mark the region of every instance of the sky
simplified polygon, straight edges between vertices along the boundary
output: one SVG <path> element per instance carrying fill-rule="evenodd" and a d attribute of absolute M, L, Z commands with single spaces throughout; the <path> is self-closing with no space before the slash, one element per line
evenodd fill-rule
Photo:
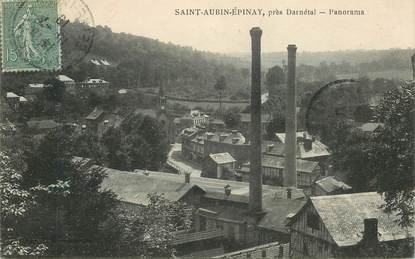
<path fill-rule="evenodd" d="M 123 32 L 147 37 L 184 46 L 190 46 L 196 49 L 222 53 L 245 52 L 250 52 L 250 41 L 249 28 L 257 26 L 261 27 L 263 31 L 262 40 L 262 52 L 285 51 L 288 44 L 296 44 L 299 51 L 327 51 L 357 49 L 382 49 L 415 47 L 415 0 L 409 0 L 308 0 L 161 0 L 83 0 L 91 12 L 95 25 L 104 25 L 109 27 L 115 32 Z M 265 16 L 181 16 L 175 15 L 175 10 L 195 8 L 202 9 L 212 8 L 219 9 L 224 8 L 231 9 L 235 7 L 241 9 L 245 8 L 262 9 Z M 340 16 L 328 15 L 328 9 L 359 10 L 364 10 L 365 15 L 359 16 Z M 318 13 L 323 10 L 326 14 L 311 16 L 298 16 L 286 15 L 286 8 L 295 10 L 316 9 Z M 269 17 L 267 12 L 281 10 L 285 15 L 276 15 Z"/>

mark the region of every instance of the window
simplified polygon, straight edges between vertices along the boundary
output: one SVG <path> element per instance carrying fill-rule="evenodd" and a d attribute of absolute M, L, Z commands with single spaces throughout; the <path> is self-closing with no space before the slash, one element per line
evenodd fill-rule
<path fill-rule="evenodd" d="M 265 258 L 266 258 L 267 255 L 266 250 L 262 250 L 262 257 Z"/>
<path fill-rule="evenodd" d="M 246 256 L 246 258 L 251 258 L 251 254 L 249 253 L 247 253 Z"/>
<path fill-rule="evenodd" d="M 307 226 L 313 229 L 314 229 L 318 230 L 319 228 L 319 219 L 318 215 L 314 214 L 316 213 L 308 212 L 307 215 Z"/>

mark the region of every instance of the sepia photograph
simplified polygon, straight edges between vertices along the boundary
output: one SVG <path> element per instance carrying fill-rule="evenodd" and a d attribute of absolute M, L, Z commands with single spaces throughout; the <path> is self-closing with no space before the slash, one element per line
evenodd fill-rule
<path fill-rule="evenodd" d="M 384 0 L 198 0 L 0 0 L 0 215 L 0 258 L 217 258 L 415 258 L 415 2 L 411 0 L 392 1 Z"/>

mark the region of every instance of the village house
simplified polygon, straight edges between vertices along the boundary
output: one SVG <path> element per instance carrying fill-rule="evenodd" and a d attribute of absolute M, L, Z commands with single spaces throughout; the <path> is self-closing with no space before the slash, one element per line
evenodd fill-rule
<path fill-rule="evenodd" d="M 207 160 L 208 156 L 211 154 L 227 152 L 238 161 L 239 161 L 242 156 L 245 156 L 245 160 L 248 158 L 246 153 L 247 149 L 245 142 L 245 137 L 238 131 L 234 130 L 210 132 L 203 129 L 192 128 L 184 129 L 181 136 L 182 146 L 182 154 L 185 158 L 204 164 Z"/>
<path fill-rule="evenodd" d="M 109 82 L 102 79 L 94 79 L 90 78 L 80 83 L 80 88 L 100 88 L 102 89 L 107 88 L 111 85 L 110 84 Z"/>
<path fill-rule="evenodd" d="M 262 180 L 264 184 L 280 186 L 284 186 L 284 176 L 285 158 L 266 154 L 262 154 Z M 315 182 L 321 175 L 321 170 L 317 162 L 299 159 L 297 159 L 297 167 L 296 165 L 297 173 L 297 187 L 303 190 L 306 195 L 311 195 L 312 189 Z M 250 169 L 249 163 L 245 163 L 237 171 L 240 180 L 245 181 L 249 181 Z"/>
<path fill-rule="evenodd" d="M 209 116 L 205 114 L 198 110 L 191 110 L 190 112 L 174 120 L 175 126 L 178 132 L 181 132 L 183 129 L 191 127 L 206 128 L 207 125 L 209 121 Z"/>
<path fill-rule="evenodd" d="M 107 175 L 102 184 L 101 189 L 106 190 L 112 190 L 119 198 L 125 208 L 133 210 L 148 203 L 148 193 L 163 193 L 167 199 L 175 201 L 183 201 L 193 206 L 194 228 L 191 232 L 196 237 L 199 232 L 201 234 L 214 231 L 241 248 L 274 242 L 288 243 L 290 234 L 285 226 L 287 216 L 291 213 L 296 213 L 305 203 L 305 194 L 300 189 L 263 185 L 263 197 L 264 211 L 256 223 L 255 227 L 251 226 L 248 206 L 249 202 L 249 192 L 248 183 L 206 178 L 192 177 L 188 174 L 181 175 L 143 170 L 135 170 L 134 173 L 104 168 Z"/>
<path fill-rule="evenodd" d="M 74 92 L 76 89 L 76 81 L 71 78 L 65 75 L 60 75 L 56 76 L 56 79 L 62 82 L 65 86 L 65 90 L 69 92 Z"/>
<path fill-rule="evenodd" d="M 213 171 L 217 174 L 215 178 L 222 179 L 224 176 L 226 179 L 226 174 L 233 174 L 233 171 L 235 167 L 235 164 L 236 160 L 230 154 L 225 152 L 226 153 L 222 153 L 210 154 L 209 157 L 206 162 L 207 166 L 211 166 Z"/>
<path fill-rule="evenodd" d="M 297 139 L 296 158 L 305 160 L 318 162 L 320 167 L 322 171 L 322 175 L 326 174 L 327 165 L 327 161 L 330 154 L 328 147 L 318 140 L 313 137 L 308 133 L 304 131 L 296 132 Z M 264 142 L 262 147 L 265 153 L 272 155 L 279 156 L 285 156 L 285 133 L 276 133 L 275 143 L 272 141 Z"/>
<path fill-rule="evenodd" d="M 85 117 L 86 123 L 86 127 L 92 132 L 97 132 L 99 123 L 102 121 L 104 113 L 104 111 L 103 109 L 99 107 L 95 107 L 93 111 Z"/>
<path fill-rule="evenodd" d="M 375 192 L 367 192 L 365 193 L 360 193 L 325 196 L 311 197 L 302 209 L 296 213 L 289 215 L 289 225 L 291 236 L 290 247 L 291 251 L 290 254 L 294 257 L 308 257 L 321 258 L 338 257 L 387 256 L 388 252 L 395 257 L 399 255 L 387 249 L 393 249 L 399 246 L 413 245 L 414 232 L 410 229 L 401 227 L 396 220 L 398 219 L 398 215 L 385 213 L 381 207 L 385 202 L 383 197 L 379 194 Z M 399 256 L 411 256 L 413 253 L 413 246 L 410 252 Z"/>

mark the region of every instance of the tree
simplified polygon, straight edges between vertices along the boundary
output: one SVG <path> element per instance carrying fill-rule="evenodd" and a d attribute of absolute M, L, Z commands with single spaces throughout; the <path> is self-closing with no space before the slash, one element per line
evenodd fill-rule
<path fill-rule="evenodd" d="M 385 195 L 386 206 L 384 207 L 386 212 L 396 212 L 400 217 L 400 224 L 403 226 L 411 226 L 414 221 L 414 199 L 415 193 L 413 192 L 415 175 L 414 164 L 415 152 L 414 145 L 415 89 L 415 83 L 410 84 L 404 84 L 398 89 L 386 92 L 381 102 L 376 111 L 376 117 L 384 125 L 374 139 L 374 146 L 370 153 L 369 161 L 372 169 L 377 175 L 377 190 Z"/>
<path fill-rule="evenodd" d="M 45 79 L 44 84 L 49 87 L 44 88 L 44 93 L 46 100 L 53 102 L 54 104 L 62 102 L 64 96 L 65 90 L 65 84 L 61 81 L 55 78 L 50 78 L 46 80 Z"/>
<path fill-rule="evenodd" d="M 265 83 L 268 88 L 269 93 L 274 93 L 273 89 L 275 89 L 277 85 L 282 84 L 285 82 L 285 74 L 282 68 L 278 66 L 274 66 L 269 69 L 266 75 L 266 78 Z"/>
<path fill-rule="evenodd" d="M 117 203 L 114 194 L 109 191 L 100 191 L 100 185 L 106 174 L 99 168 L 95 168 L 85 171 L 78 165 L 72 162 L 73 142 L 71 132 L 66 130 L 50 132 L 33 151 L 27 153 L 27 169 L 23 177 L 24 188 L 33 195 L 35 203 L 38 205 L 22 223 L 19 227 L 19 232 L 22 237 L 29 240 L 41 240 L 49 247 L 48 255 L 107 255 L 112 252 L 111 248 L 116 240 L 117 233 L 101 227 L 104 223 L 114 217 L 115 210 Z"/>
<path fill-rule="evenodd" d="M 227 85 L 225 76 L 221 75 L 217 80 L 214 86 L 214 89 L 219 92 L 219 105 L 220 103 L 219 110 L 223 109 L 222 108 L 222 96 L 223 92 L 226 88 L 226 84 Z"/>
<path fill-rule="evenodd" d="M 131 170 L 139 168 L 144 169 L 157 170 L 164 164 L 167 159 L 167 155 L 169 147 L 165 133 L 157 120 L 148 116 L 143 116 L 139 114 L 130 117 L 124 121 L 120 129 L 109 130 L 104 136 L 103 138 L 108 154 L 108 159 L 112 167 L 122 170 Z"/>
<path fill-rule="evenodd" d="M 237 108 L 229 108 L 231 109 L 227 109 L 224 114 L 224 121 L 226 125 L 226 127 L 230 129 L 234 129 L 238 127 L 241 121 L 241 117 Z"/>
<path fill-rule="evenodd" d="M 275 137 L 275 133 L 281 133 L 285 132 L 285 116 L 282 114 L 278 112 L 277 112 L 275 113 L 274 113 L 271 120 L 268 124 L 266 131 L 266 132 L 268 139 L 274 139 Z"/>
<path fill-rule="evenodd" d="M 368 164 L 369 152 L 372 147 L 372 136 L 353 127 L 354 126 L 346 121 L 340 120 L 332 125 L 331 124 L 332 129 L 326 138 L 328 142 L 327 143 L 332 151 L 332 155 L 330 160 L 334 170 L 347 172 L 348 182 L 351 186 L 354 192 L 362 192 L 374 190 L 373 182 L 375 175 L 371 169 L 369 162 Z"/>
<path fill-rule="evenodd" d="M 404 227 L 412 226 L 414 221 L 414 181 L 415 177 L 414 162 L 415 153 L 414 149 L 415 85 L 411 84 L 404 84 L 398 89 L 386 92 L 380 104 L 376 110 L 376 118 L 384 124 L 377 132 L 371 135 L 352 128 L 351 124 L 338 124 L 332 134 L 328 135 L 329 145 L 333 151 L 332 160 L 335 169 L 345 170 L 349 172 L 349 179 L 355 191 L 365 191 L 376 190 L 385 196 L 384 210 L 388 213 L 396 213 L 399 217 L 399 224 Z"/>
<path fill-rule="evenodd" d="M 182 202 L 173 202 L 168 200 L 162 195 L 153 193 L 148 195 L 148 204 L 143 206 L 138 210 L 131 213 L 125 212 L 121 213 L 121 219 L 126 227 L 120 242 L 125 245 L 121 249 L 126 255 L 160 257 L 171 257 L 174 253 L 174 249 L 172 245 L 175 236 L 174 235 L 178 230 L 184 231 L 189 230 L 191 225 L 191 207 Z"/>
<path fill-rule="evenodd" d="M 24 168 L 22 167 L 23 163 L 21 154 L 17 153 L 8 154 L 8 152 L 0 151 L 0 186 L 1 208 L 1 246 L 2 254 L 6 256 L 26 255 L 39 256 L 44 254 L 48 248 L 45 244 L 40 243 L 36 243 L 30 240 L 25 240 L 20 237 L 17 228 L 21 224 L 22 220 L 30 214 L 30 210 L 35 206 L 32 194 L 21 186 L 22 176 Z"/>

